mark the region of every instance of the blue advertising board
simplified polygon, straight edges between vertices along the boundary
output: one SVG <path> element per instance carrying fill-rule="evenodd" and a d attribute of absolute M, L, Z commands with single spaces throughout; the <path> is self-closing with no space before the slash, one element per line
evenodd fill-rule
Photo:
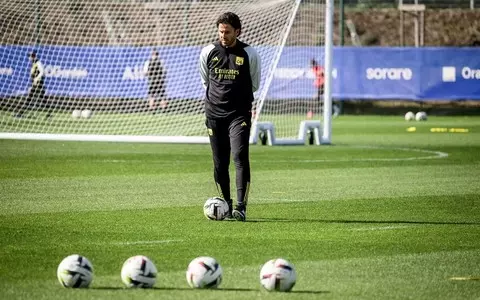
<path fill-rule="evenodd" d="M 420 100 L 443 99 L 467 99 L 480 100 L 480 48 L 413 48 L 335 47 L 334 52 L 332 90 L 332 96 L 336 99 L 401 99 Z M 42 46 L 35 48 L 45 68 L 47 94 L 52 95 L 78 97 L 111 98 L 147 98 L 147 82 L 143 72 L 143 67 L 150 54 L 151 47 L 101 47 L 65 46 Z M 257 47 L 263 63 L 262 86 L 270 82 L 267 94 L 268 100 L 284 99 L 309 98 L 315 95 L 314 76 L 310 68 L 310 61 L 313 57 L 322 65 L 323 47 L 285 47 L 281 55 L 271 80 L 267 80 L 268 73 L 267 66 L 272 66 L 276 47 Z M 201 47 L 190 46 L 186 47 L 163 46 L 157 48 L 167 71 L 166 93 L 169 98 L 190 99 L 202 99 L 204 94 L 198 71 L 198 59 Z M 0 46 L 0 98 L 26 94 L 29 86 L 29 68 L 28 54 L 33 48 L 25 46 Z"/>

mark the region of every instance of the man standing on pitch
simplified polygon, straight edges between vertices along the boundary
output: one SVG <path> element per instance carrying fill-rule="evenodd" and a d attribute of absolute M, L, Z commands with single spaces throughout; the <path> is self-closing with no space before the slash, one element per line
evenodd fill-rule
<path fill-rule="evenodd" d="M 231 12 L 226 12 L 217 19 L 216 24 L 218 31 L 219 40 L 203 48 L 200 55 L 200 72 L 203 85 L 206 90 L 205 105 L 206 121 L 214 163 L 214 178 L 221 197 L 228 202 L 232 217 L 240 221 L 245 221 L 250 181 L 249 142 L 249 138 L 251 125 L 253 94 L 260 86 L 261 64 L 260 58 L 255 49 L 236 38 L 241 34 L 241 22 L 238 16 Z M 237 205 L 232 211 L 232 202 L 230 194 L 229 166 L 232 153 L 236 171 Z"/>
<path fill-rule="evenodd" d="M 153 48 L 150 59 L 145 62 L 144 67 L 144 72 L 148 79 L 148 95 L 149 107 L 152 113 L 155 114 L 156 106 L 156 102 L 160 99 L 160 108 L 165 109 L 167 105 L 165 94 L 166 72 L 160 59 L 158 51 Z"/>
<path fill-rule="evenodd" d="M 314 77 L 314 83 L 313 83 L 316 89 L 315 100 L 310 109 L 307 113 L 307 118 L 309 119 L 313 118 L 313 115 L 316 107 L 321 108 L 323 105 L 324 83 L 325 81 L 324 70 L 323 66 L 320 66 L 315 59 L 311 59 L 311 69 L 313 73 Z"/>
<path fill-rule="evenodd" d="M 42 103 L 45 103 L 45 109 L 46 107 L 45 92 L 44 83 L 45 79 L 45 75 L 44 68 L 42 63 L 38 57 L 36 51 L 29 52 L 29 58 L 31 63 L 30 74 L 31 84 L 28 95 L 17 114 L 16 115 L 17 118 L 22 118 L 24 115 L 26 110 L 31 108 L 35 105 L 42 105 Z M 48 111 L 46 117 L 47 118 L 51 117 L 51 108 L 48 108 Z"/>

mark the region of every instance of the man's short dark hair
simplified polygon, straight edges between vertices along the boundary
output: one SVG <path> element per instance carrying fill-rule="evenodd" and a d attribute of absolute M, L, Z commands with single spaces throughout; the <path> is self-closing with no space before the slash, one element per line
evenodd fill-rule
<path fill-rule="evenodd" d="M 241 30 L 241 22 L 239 16 L 232 12 L 226 12 L 219 16 L 218 20 L 217 18 L 216 26 L 218 27 L 219 24 L 228 24 L 232 26 L 235 29 Z"/>
<path fill-rule="evenodd" d="M 29 55 L 30 57 L 35 58 L 36 58 L 36 51 L 31 51 Z"/>

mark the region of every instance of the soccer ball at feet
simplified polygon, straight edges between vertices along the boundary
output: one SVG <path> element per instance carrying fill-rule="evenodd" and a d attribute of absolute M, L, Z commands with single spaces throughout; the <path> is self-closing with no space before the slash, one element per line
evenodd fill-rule
<path fill-rule="evenodd" d="M 266 290 L 271 291 L 288 292 L 292 289 L 296 282 L 296 274 L 295 269 L 291 263 L 286 260 L 281 258 L 279 258 L 270 260 L 264 264 L 260 272 L 260 283 Z"/>
<path fill-rule="evenodd" d="M 405 120 L 407 121 L 411 121 L 415 119 L 415 114 L 412 112 L 410 111 L 406 113 L 405 116 Z"/>
<path fill-rule="evenodd" d="M 78 254 L 74 254 L 66 257 L 62 260 L 57 269 L 57 277 L 59 281 L 64 287 L 71 288 L 87 288 L 92 281 L 93 277 L 93 267 L 88 259 Z"/>
<path fill-rule="evenodd" d="M 208 198 L 204 205 L 203 210 L 205 217 L 211 220 L 223 220 L 227 215 L 229 211 L 229 207 L 226 201 L 218 197 Z"/>
<path fill-rule="evenodd" d="M 132 288 L 151 288 L 155 284 L 157 275 L 157 271 L 156 267 L 152 261 L 147 257 L 142 255 L 139 255 L 128 258 L 124 263 L 122 267 L 121 273 L 121 277 L 122 281 L 127 287 Z"/>
<path fill-rule="evenodd" d="M 217 288 L 220 284 L 222 280 L 223 269 L 220 265 L 213 257 L 198 257 L 191 261 L 187 269 L 186 274 L 186 278 L 189 286 L 193 288 Z"/>

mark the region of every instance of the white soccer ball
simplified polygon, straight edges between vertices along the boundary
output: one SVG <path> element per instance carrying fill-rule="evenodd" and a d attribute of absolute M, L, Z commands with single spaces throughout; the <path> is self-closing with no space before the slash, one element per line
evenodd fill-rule
<path fill-rule="evenodd" d="M 410 111 L 406 113 L 405 116 L 405 120 L 407 121 L 411 121 L 415 119 L 415 114 L 412 112 Z"/>
<path fill-rule="evenodd" d="M 416 121 L 425 121 L 427 120 L 427 116 L 426 112 L 422 111 L 420 111 L 416 113 L 415 118 Z"/>
<path fill-rule="evenodd" d="M 79 119 L 82 115 L 82 111 L 78 109 L 74 109 L 76 110 L 73 110 L 72 114 L 72 118 L 77 119 Z"/>
<path fill-rule="evenodd" d="M 204 205 L 203 209 L 205 217 L 211 220 L 223 220 L 227 215 L 229 211 L 229 207 L 226 201 L 218 197 L 208 198 Z"/>
<path fill-rule="evenodd" d="M 57 269 L 57 277 L 59 281 L 64 287 L 69 288 L 87 288 L 93 280 L 93 267 L 91 263 L 87 258 L 77 254 L 75 254 L 66 257 L 62 260 Z"/>
<path fill-rule="evenodd" d="M 294 266 L 287 260 L 280 258 L 270 260 L 264 264 L 260 272 L 260 283 L 266 290 L 271 291 L 288 292 L 292 289 L 296 282 L 296 274 Z"/>
<path fill-rule="evenodd" d="M 217 288 L 220 284 L 222 280 L 223 269 L 220 265 L 213 257 L 198 257 L 191 261 L 187 269 L 186 274 L 186 278 L 189 286 L 193 288 Z"/>
<path fill-rule="evenodd" d="M 81 117 L 87 119 L 91 118 L 93 113 L 92 112 L 90 109 L 85 109 L 81 111 Z"/>
<path fill-rule="evenodd" d="M 157 275 L 157 269 L 153 262 L 147 257 L 142 255 L 138 255 L 129 258 L 125 261 L 122 267 L 121 272 L 121 278 L 123 283 L 129 288 L 149 288 L 153 287 L 156 281 Z"/>

